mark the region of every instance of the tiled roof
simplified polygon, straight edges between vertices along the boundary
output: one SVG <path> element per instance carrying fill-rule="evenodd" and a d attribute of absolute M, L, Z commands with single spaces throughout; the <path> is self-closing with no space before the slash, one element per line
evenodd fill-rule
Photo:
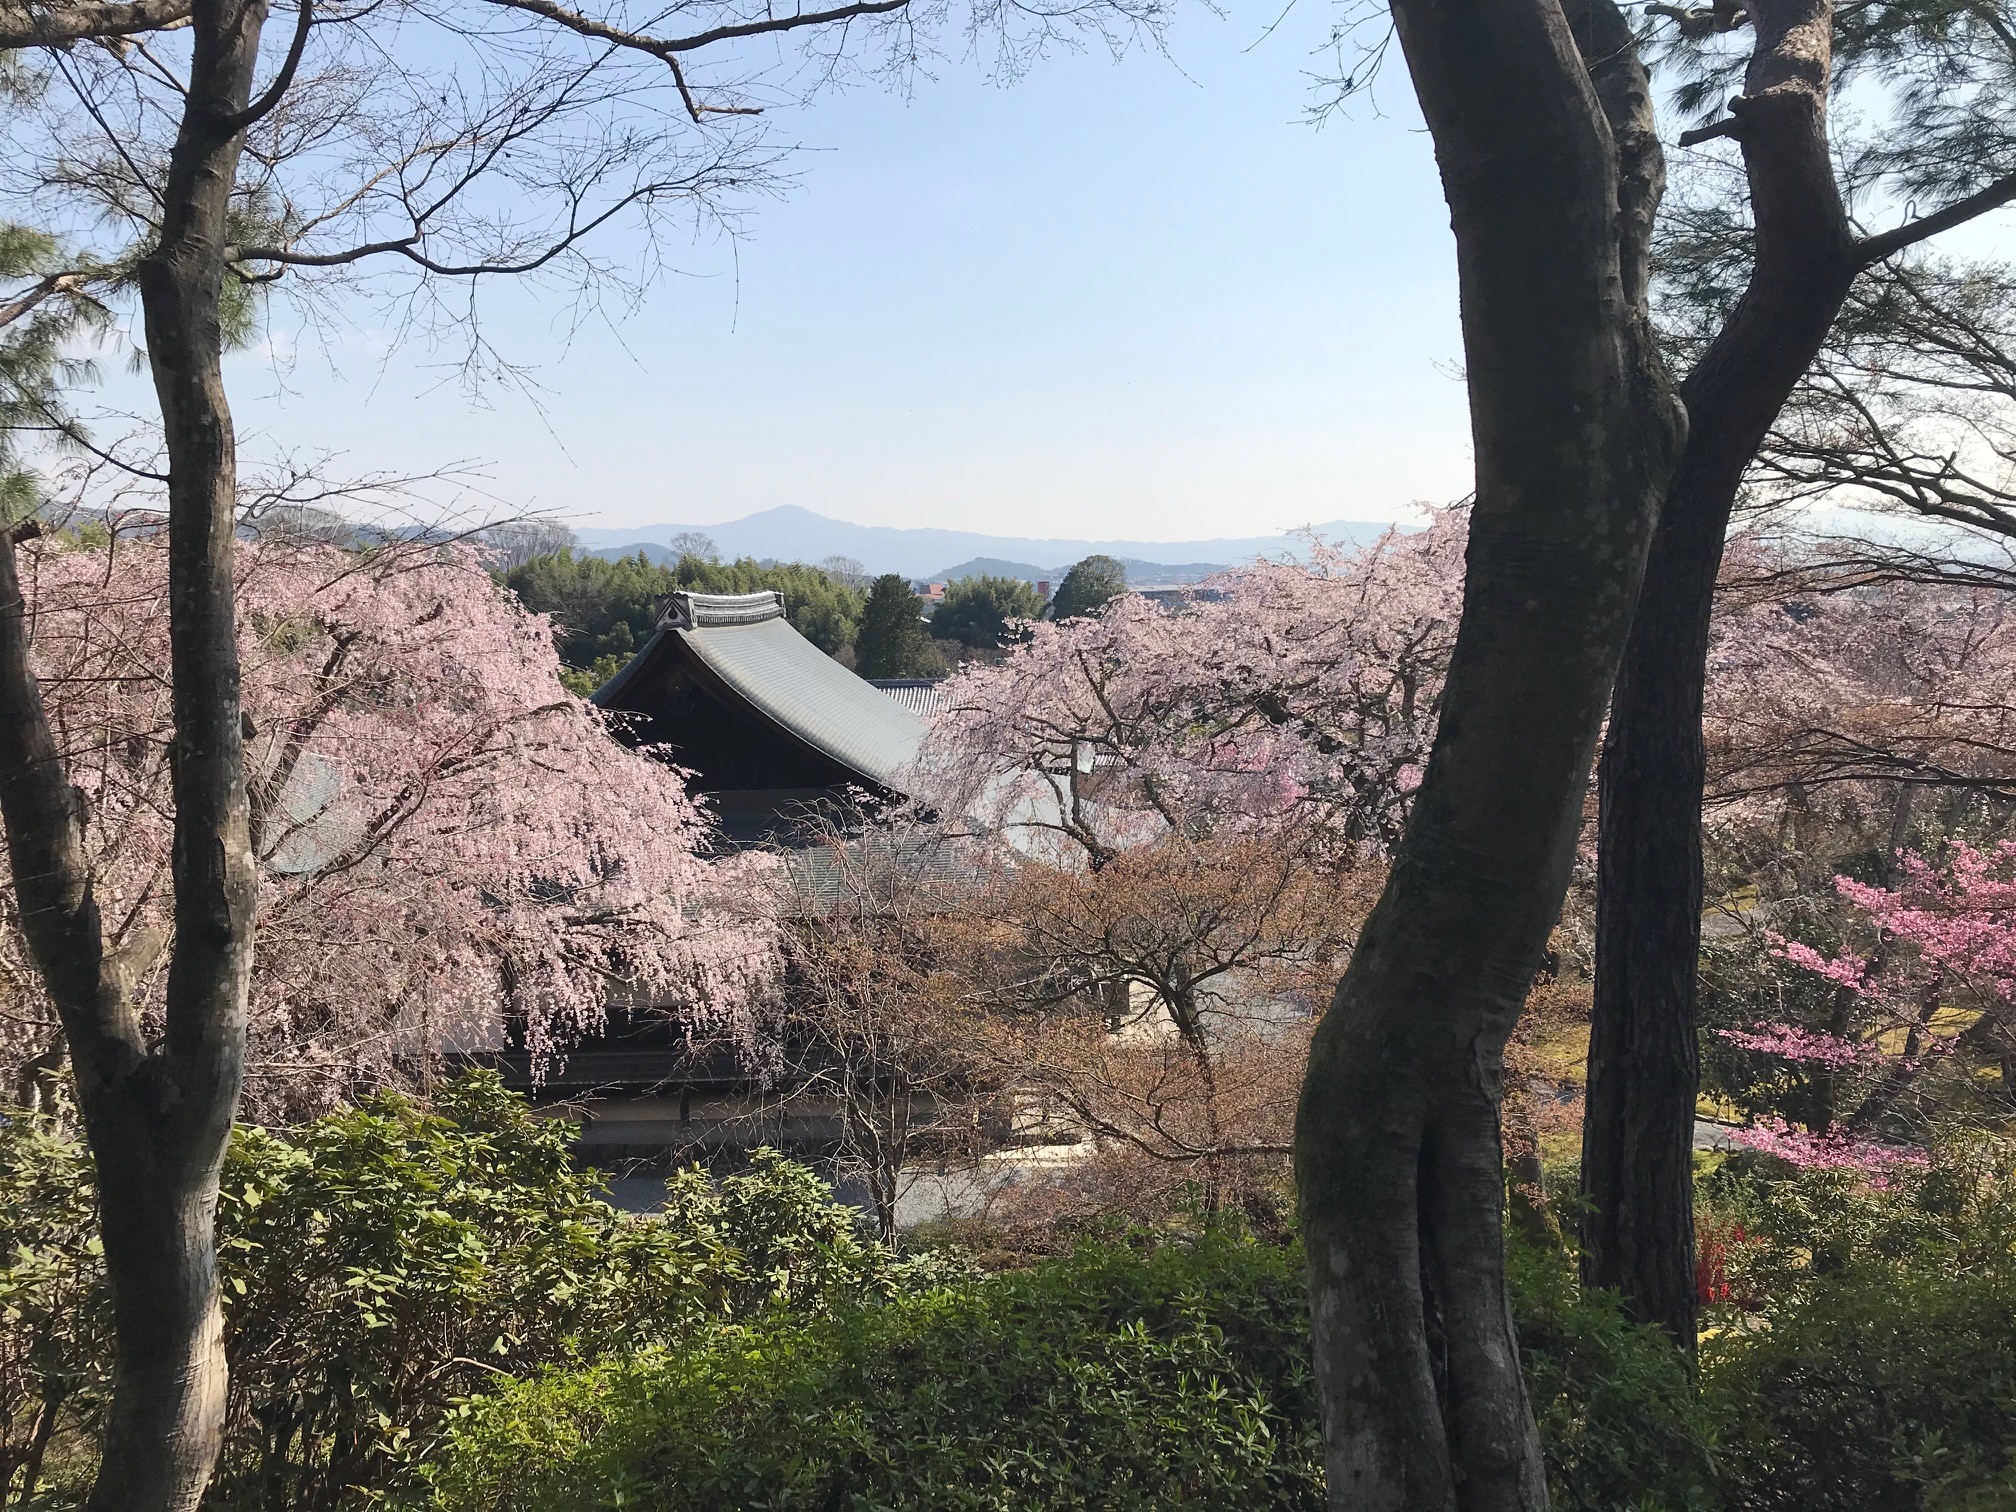
<path fill-rule="evenodd" d="M 791 627 L 784 617 L 783 595 L 772 591 L 742 595 L 672 594 L 654 637 L 621 672 L 594 695 L 596 703 L 611 704 L 627 682 L 673 639 L 752 709 L 858 776 L 867 785 L 901 793 L 908 768 L 914 763 L 926 727 L 917 715 L 825 654 Z"/>
<path fill-rule="evenodd" d="M 928 717 L 942 709 L 944 700 L 944 680 L 933 678 L 906 678 L 902 679 L 868 679 L 869 683 L 910 712 L 921 717 Z"/>

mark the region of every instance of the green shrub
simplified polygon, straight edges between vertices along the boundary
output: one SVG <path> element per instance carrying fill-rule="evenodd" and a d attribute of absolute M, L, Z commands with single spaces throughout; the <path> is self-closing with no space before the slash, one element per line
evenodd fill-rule
<path fill-rule="evenodd" d="M 1928 1168 L 1875 1184 L 1848 1172 L 1806 1171 L 1771 1179 L 1745 1157 L 1722 1163 L 1703 1185 L 1705 1217 L 1727 1236 L 1728 1303 L 1710 1310 L 1702 1361 L 1704 1393 L 1723 1425 L 1723 1455 L 1731 1509 L 1898 1512 L 2016 1507 L 2016 1187 L 2008 1143 L 1977 1136 L 1938 1147 Z"/>
<path fill-rule="evenodd" d="M 435 1477 L 437 1507 L 547 1512 L 629 1503 L 667 1509 L 1011 1509 L 1168 1506 L 1321 1507 L 1320 1450 L 1302 1344 L 1300 1271 L 1284 1252 L 1209 1239 L 1192 1250 L 1167 1249 L 1144 1258 L 1121 1249 L 1085 1249 L 1064 1261 L 811 1321 L 785 1320 L 726 1332 L 708 1349 L 541 1377 L 474 1406 Z M 528 1469 L 528 1450 L 537 1445 L 542 1468 Z"/>
<path fill-rule="evenodd" d="M 1627 1320 L 1611 1294 L 1582 1292 L 1564 1255 L 1514 1241 L 1508 1256 L 1524 1370 L 1546 1457 L 1556 1512 L 1689 1511 L 1716 1506 L 1708 1417 L 1697 1404 L 1682 1358 L 1662 1333 Z"/>
<path fill-rule="evenodd" d="M 1853 1263 L 1807 1289 L 1793 1306 L 1774 1311 L 1765 1330 L 1712 1337 L 1704 1347 L 1704 1381 L 1725 1428 L 1722 1452 L 1731 1512 L 1911 1512 L 2016 1506 L 2016 1268 L 1942 1273 L 1929 1263 L 1906 1268 L 1873 1261 Z"/>
<path fill-rule="evenodd" d="M 75 1467 L 57 1436 L 91 1435 L 109 1390 L 109 1299 L 102 1265 L 97 1263 L 97 1220 L 88 1155 L 44 1117 L 10 1114 L 0 1117 L 0 1503 L 11 1490 L 26 1505 L 39 1487 L 76 1490 Z"/>
<path fill-rule="evenodd" d="M 567 1126 L 537 1118 L 493 1076 L 477 1074 L 445 1086 L 430 1105 L 389 1093 L 284 1134 L 240 1128 L 228 1159 L 218 1217 L 230 1390 L 225 1448 L 208 1507 L 326 1508 L 358 1504 L 397 1483 L 474 1391 L 547 1364 L 578 1364 L 688 1339 L 720 1323 L 786 1306 L 811 1317 L 910 1285 L 927 1262 L 902 1262 L 861 1236 L 858 1217 L 807 1170 L 760 1151 L 746 1173 L 715 1185 L 694 1171 L 673 1178 L 663 1214 L 626 1215 L 601 1200 L 599 1178 L 572 1165 Z M 76 1145 L 31 1119 L 0 1122 L 0 1210 L 0 1424 L 16 1481 L 45 1402 L 57 1400 L 78 1444 L 89 1444 L 87 1409 L 102 1397 L 108 1347 L 88 1162 Z"/>
<path fill-rule="evenodd" d="M 708 1348 L 543 1375 L 473 1404 L 430 1474 L 436 1512 L 580 1512 L 619 1505 L 682 1509 L 1126 1509 L 1171 1506 L 1318 1508 L 1323 1504 L 1319 1418 L 1307 1362 L 1306 1300 L 1299 1251 L 1216 1236 L 1146 1252 L 1096 1245 L 1028 1270 L 949 1286 L 808 1323 L 782 1318 L 722 1333 Z M 1559 1507 L 1687 1509 L 1707 1505 L 1707 1466 L 1677 1355 L 1658 1337 L 1625 1323 L 1608 1302 L 1581 1302 L 1560 1263 L 1524 1256 L 1516 1266 L 1531 1376 Z"/>

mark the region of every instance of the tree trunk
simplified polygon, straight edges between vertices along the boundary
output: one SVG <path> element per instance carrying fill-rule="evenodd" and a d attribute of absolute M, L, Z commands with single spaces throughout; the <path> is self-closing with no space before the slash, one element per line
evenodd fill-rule
<path fill-rule="evenodd" d="M 1499 1112 L 1503 1050 L 1561 905 L 1596 736 L 1628 625 L 1659 500 L 1680 447 L 1683 419 L 1651 337 L 1645 306 L 1648 233 L 1663 177 L 1647 85 L 1628 28 L 1609 0 L 1574 5 L 1573 28 L 1552 0 L 1394 0 L 1399 34 L 1435 144 L 1456 235 L 1477 475 L 1463 613 L 1434 750 L 1386 888 L 1315 1039 L 1296 1126 L 1296 1168 L 1310 1271 L 1314 1356 L 1324 1415 L 1329 1505 L 1362 1512 L 1522 1512 L 1547 1505 L 1539 1448 L 1522 1380 L 1504 1280 Z"/>
<path fill-rule="evenodd" d="M 162 1042 L 145 1043 L 131 985 L 149 941 L 108 950 L 94 896 L 80 806 L 68 783 L 29 662 L 26 623 L 10 538 L 0 550 L 0 799 L 27 941 L 62 1019 L 76 1069 L 79 1108 L 95 1166 L 114 1327 L 114 1385 L 90 1512 L 194 1512 L 220 1451 L 226 1379 L 213 1235 L 218 1179 L 241 1084 L 257 878 L 249 846 L 233 592 L 236 472 L 232 428 L 221 376 L 220 306 L 227 218 L 265 9 L 264 0 L 200 0 L 193 12 L 189 97 L 164 186 L 162 231 L 137 273 L 169 460 L 170 622 L 174 725 L 174 926 Z"/>
<path fill-rule="evenodd" d="M 1825 124 L 1832 0 L 1757 0 L 1749 6 L 1758 40 L 1729 128 L 1743 147 L 1756 226 L 1753 277 L 1729 320 L 1681 388 L 1690 419 L 1687 447 L 1667 493 L 1619 676 L 1601 761 L 1596 973 L 1583 1144 L 1583 1277 L 1587 1284 L 1620 1289 L 1635 1316 L 1662 1326 L 1691 1353 L 1696 1336 L 1692 1143 L 1699 1075 L 1694 1008 L 1703 888 L 1700 817 L 1704 786 L 1702 720 L 1710 617 L 1726 532 L 1742 476 L 1794 386 L 1824 341 L 1862 262 L 1831 172 Z"/>

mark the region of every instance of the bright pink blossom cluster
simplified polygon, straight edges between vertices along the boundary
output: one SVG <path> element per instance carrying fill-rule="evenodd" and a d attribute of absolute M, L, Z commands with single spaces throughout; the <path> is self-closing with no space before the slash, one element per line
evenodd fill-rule
<path fill-rule="evenodd" d="M 1857 1172 L 1881 1182 L 1900 1169 L 1923 1169 L 1929 1162 L 1924 1152 L 1855 1139 L 1840 1133 L 1817 1134 L 1796 1128 L 1782 1119 L 1767 1117 L 1748 1127 L 1732 1130 L 1729 1137 L 1737 1145 L 1784 1160 L 1800 1168 Z"/>
<path fill-rule="evenodd" d="M 1837 1071 L 1881 1061 L 1887 1057 L 1879 1045 L 1781 1023 L 1758 1024 L 1751 1031 L 1729 1030 L 1716 1031 L 1722 1039 L 1740 1048 L 1775 1056 L 1788 1061 Z"/>
<path fill-rule="evenodd" d="M 1922 962 L 2005 1003 L 2016 1002 L 2016 863 L 2016 841 L 2004 841 L 1986 851 L 1955 841 L 1942 864 L 1910 852 L 1899 857 L 1900 884 L 1894 888 L 1873 887 L 1845 877 L 1835 879 L 1839 895 L 1864 912 L 1872 924 L 1910 947 Z"/>

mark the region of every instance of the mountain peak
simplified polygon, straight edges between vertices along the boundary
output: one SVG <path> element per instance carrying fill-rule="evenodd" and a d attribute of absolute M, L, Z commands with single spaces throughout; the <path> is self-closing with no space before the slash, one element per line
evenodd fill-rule
<path fill-rule="evenodd" d="M 866 526 L 831 518 L 796 504 L 779 504 L 732 521 L 709 525 L 656 524 L 624 529 L 583 528 L 576 531 L 584 546 L 603 555 L 619 555 L 640 545 L 663 545 L 682 532 L 695 530 L 710 537 L 725 556 L 814 561 L 837 555 L 855 558 L 873 572 L 894 572 L 913 578 L 944 570 L 946 564 L 974 558 L 994 558 L 1012 562 L 1067 565 L 1097 552 L 1145 565 L 1240 564 L 1262 556 L 1300 556 L 1304 551 L 1297 537 L 1287 534 L 1174 542 L 1013 537 L 935 527 Z M 1314 527 L 1317 534 L 1342 545 L 1375 540 L 1388 526 L 1378 523 L 1340 521 Z"/>

